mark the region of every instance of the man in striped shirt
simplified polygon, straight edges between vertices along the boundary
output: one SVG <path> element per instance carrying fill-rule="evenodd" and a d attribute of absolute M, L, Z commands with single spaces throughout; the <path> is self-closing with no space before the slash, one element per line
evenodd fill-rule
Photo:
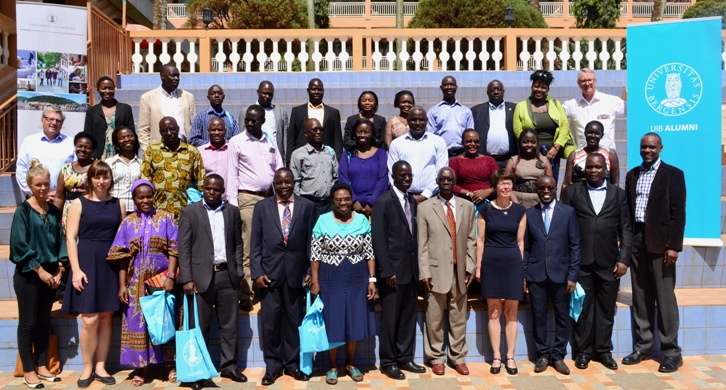
<path fill-rule="evenodd" d="M 215 84 L 209 88 L 207 97 L 210 103 L 210 107 L 203 111 L 198 112 L 193 120 L 190 132 L 189 143 L 198 147 L 209 142 L 208 127 L 212 118 L 219 118 L 223 120 L 226 128 L 226 132 L 225 139 L 227 140 L 240 133 L 238 121 L 231 113 L 223 109 L 222 105 L 225 99 L 225 95 L 221 86 Z"/>

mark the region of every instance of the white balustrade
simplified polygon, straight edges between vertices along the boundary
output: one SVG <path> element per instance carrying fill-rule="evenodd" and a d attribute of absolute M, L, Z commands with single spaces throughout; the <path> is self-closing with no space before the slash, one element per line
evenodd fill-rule
<path fill-rule="evenodd" d="M 365 4 L 364 0 L 359 2 L 328 2 L 329 17 L 346 17 L 365 16 Z M 391 17 L 396 15 L 396 2 L 371 2 L 371 16 L 376 17 L 386 16 L 384 17 Z M 404 2 L 404 16 L 413 16 L 415 13 L 419 2 Z"/>
<path fill-rule="evenodd" d="M 175 3 L 173 4 L 167 4 L 167 18 L 171 19 L 172 18 L 182 18 L 186 19 L 188 16 L 186 6 L 186 4 L 182 3 Z"/>
<path fill-rule="evenodd" d="M 563 2 L 540 2 L 539 7 L 540 5 L 540 11 L 543 17 L 563 17 L 563 12 L 564 6 Z"/>
<path fill-rule="evenodd" d="M 632 5 L 633 13 L 633 17 L 648 17 L 648 18 L 652 16 L 653 7 L 655 2 L 634 2 Z"/>
<path fill-rule="evenodd" d="M 371 16 L 396 16 L 396 2 L 371 2 Z"/>
<path fill-rule="evenodd" d="M 625 57 L 622 42 L 625 38 L 617 38 L 607 39 L 591 37 L 576 37 L 571 39 L 554 37 L 520 37 L 522 49 L 517 57 L 522 65 L 527 64 L 528 68 L 523 70 L 543 69 L 556 70 L 578 70 L 585 67 L 598 70 L 621 69 L 621 62 Z"/>
<path fill-rule="evenodd" d="M 341 2 L 329 2 L 328 5 L 329 13 L 329 17 L 359 17 L 365 15 L 365 3 Z"/>

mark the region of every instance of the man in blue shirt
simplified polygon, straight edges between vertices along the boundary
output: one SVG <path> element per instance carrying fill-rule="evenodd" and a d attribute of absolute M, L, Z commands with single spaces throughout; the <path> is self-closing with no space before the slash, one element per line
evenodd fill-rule
<path fill-rule="evenodd" d="M 190 132 L 189 143 L 197 147 L 210 142 L 208 131 L 210 120 L 216 117 L 224 120 L 227 131 L 225 138 L 228 140 L 235 135 L 240 133 L 239 125 L 237 120 L 233 115 L 222 108 L 225 97 L 224 91 L 221 86 L 215 84 L 209 88 L 207 97 L 210 103 L 209 108 L 196 114 L 192 122 L 192 126 Z"/>
<path fill-rule="evenodd" d="M 453 76 L 447 76 L 442 79 L 440 88 L 443 94 L 443 100 L 428 110 L 428 120 L 427 131 L 435 134 L 443 138 L 446 142 L 450 158 L 462 154 L 464 150 L 461 141 L 462 135 L 465 130 L 474 128 L 474 122 L 471 110 L 460 103 L 456 100 L 457 82 Z"/>

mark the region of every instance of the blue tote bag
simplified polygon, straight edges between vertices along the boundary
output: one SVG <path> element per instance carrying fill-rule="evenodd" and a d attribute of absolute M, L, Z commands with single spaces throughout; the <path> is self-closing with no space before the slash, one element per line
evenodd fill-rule
<path fill-rule="evenodd" d="M 152 345 L 161 345 L 166 343 L 175 337 L 174 311 L 175 299 L 174 295 L 163 290 L 159 290 L 148 296 L 140 297 L 139 302 L 147 327 Z"/>
<path fill-rule="evenodd" d="M 194 382 L 213 378 L 217 376 L 217 372 L 212 362 L 201 331 L 199 327 L 198 314 L 198 306 L 196 302 L 196 293 L 190 297 L 195 300 L 194 305 L 194 309 L 195 329 L 189 329 L 188 320 L 190 314 L 187 303 L 189 296 L 184 296 L 183 308 L 184 312 L 183 325 L 182 330 L 176 332 L 176 360 L 177 380 L 180 382 Z"/>
<path fill-rule="evenodd" d="M 313 358 L 314 352 L 320 352 L 339 347 L 346 343 L 341 342 L 335 343 L 329 343 L 328 341 L 324 319 L 322 311 L 323 311 L 324 305 L 320 296 L 316 298 L 315 302 L 311 304 L 311 297 L 310 290 L 306 288 L 307 300 L 307 308 L 306 313 L 299 328 L 300 346 L 300 370 L 309 376 L 312 372 Z"/>

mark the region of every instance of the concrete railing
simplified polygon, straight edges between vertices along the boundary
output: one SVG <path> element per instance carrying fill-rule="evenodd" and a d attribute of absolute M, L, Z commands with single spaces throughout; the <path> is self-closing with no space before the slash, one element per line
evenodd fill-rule
<path fill-rule="evenodd" d="M 187 18 L 188 16 L 186 8 L 186 4 L 180 4 L 177 3 L 173 4 L 167 4 L 167 18 Z"/>

